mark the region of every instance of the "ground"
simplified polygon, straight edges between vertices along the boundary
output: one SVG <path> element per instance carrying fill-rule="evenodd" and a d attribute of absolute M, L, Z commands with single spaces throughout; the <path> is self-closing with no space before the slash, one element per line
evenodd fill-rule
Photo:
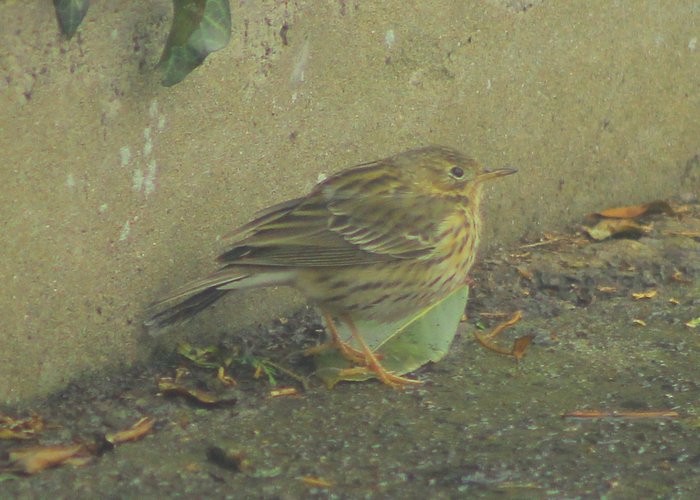
<path fill-rule="evenodd" d="M 19 408 L 2 408 L 2 413 L 20 417 L 35 412 L 47 422 L 39 444 L 101 441 L 104 433 L 126 428 L 145 415 L 155 419 L 155 427 L 143 440 L 116 445 L 82 467 L 64 466 L 29 476 L 0 473 L 4 494 L 17 497 L 48 496 L 56 498 L 117 497 L 346 498 L 397 497 L 448 498 L 466 494 L 481 497 L 693 498 L 700 488 L 700 380 L 698 373 L 700 328 L 691 325 L 700 314 L 700 206 L 690 205 L 673 215 L 653 214 L 642 221 L 646 235 L 593 242 L 576 227 L 566 234 L 552 235 L 481 256 L 475 271 L 467 316 L 447 358 L 412 374 L 425 384 L 397 391 L 373 382 L 340 384 L 330 391 L 312 378 L 307 388 L 282 374 L 277 375 L 279 385 L 296 388 L 298 395 L 271 398 L 267 379 L 254 379 L 250 365 L 230 369 L 239 385 L 225 390 L 209 370 L 189 366 L 188 383 L 217 391 L 236 402 L 207 408 L 181 398 L 159 396 L 155 381 L 187 363 L 173 354 L 156 356 L 150 365 L 118 372 L 95 374 L 77 381 L 62 392 Z M 320 325 L 312 310 L 301 311 L 296 317 L 224 339 L 226 346 L 273 360 L 309 377 L 313 368 L 298 352 L 320 340 Z M 523 320 L 503 335 L 502 346 L 527 333 L 536 337 L 520 362 L 484 349 L 475 342 L 472 331 L 499 323 L 517 310 L 523 311 Z M 26 443 L 0 441 L 2 454 Z M 329 483 L 311 484 L 309 477 Z M 570 415 L 584 411 L 601 413 Z"/>

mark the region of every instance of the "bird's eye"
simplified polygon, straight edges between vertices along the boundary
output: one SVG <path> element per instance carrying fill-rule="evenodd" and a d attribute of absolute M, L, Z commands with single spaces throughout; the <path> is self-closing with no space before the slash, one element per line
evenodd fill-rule
<path fill-rule="evenodd" d="M 461 179 L 464 175 L 464 171 L 461 167 L 455 166 L 451 168 L 450 173 L 451 176 L 457 179 Z"/>

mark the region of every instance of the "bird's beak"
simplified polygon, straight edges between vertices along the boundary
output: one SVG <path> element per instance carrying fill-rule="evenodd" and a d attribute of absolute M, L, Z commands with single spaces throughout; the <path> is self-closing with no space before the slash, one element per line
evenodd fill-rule
<path fill-rule="evenodd" d="M 510 167 L 503 167 L 505 168 L 491 169 L 484 169 L 477 177 L 477 181 L 481 182 L 499 177 L 513 174 L 517 172 L 517 169 Z"/>

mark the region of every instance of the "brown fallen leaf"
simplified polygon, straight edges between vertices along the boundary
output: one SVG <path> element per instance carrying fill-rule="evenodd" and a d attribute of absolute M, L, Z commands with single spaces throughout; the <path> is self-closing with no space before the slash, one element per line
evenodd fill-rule
<path fill-rule="evenodd" d="M 9 416 L 0 414 L 0 439 L 26 440 L 35 438 L 43 431 L 44 425 L 43 419 L 38 415 L 33 415 L 30 417 L 22 419 L 15 419 Z"/>
<path fill-rule="evenodd" d="M 37 446 L 10 450 L 7 455 L 9 464 L 4 470 L 29 475 L 35 474 L 49 468 L 55 467 L 66 464 L 77 466 L 81 466 L 89 463 L 92 459 L 92 455 L 84 444 L 73 444 L 69 445 Z"/>
<path fill-rule="evenodd" d="M 514 325 L 522 319 L 522 311 L 517 311 L 510 319 L 495 326 L 488 333 L 482 334 L 476 331 L 473 333 L 477 341 L 484 347 L 499 354 L 515 357 L 518 362 L 524 355 L 525 350 L 534 339 L 534 335 L 526 335 L 515 340 L 512 347 L 508 349 L 495 344 L 494 339 L 508 328 Z"/>
<path fill-rule="evenodd" d="M 217 406 L 232 405 L 237 402 L 237 398 L 222 398 L 208 391 L 187 387 L 173 379 L 169 377 L 162 377 L 157 380 L 158 391 L 165 395 L 173 395 L 182 396 L 192 401 L 205 406 Z"/>
<path fill-rule="evenodd" d="M 692 283 L 692 280 L 686 277 L 681 271 L 677 270 L 675 270 L 675 271 L 671 277 L 672 280 L 681 283 L 687 284 Z"/>
<path fill-rule="evenodd" d="M 128 429 L 106 434 L 105 439 L 110 443 L 114 445 L 126 442 L 139 440 L 149 433 L 150 433 L 155 423 L 155 419 L 148 417 L 143 417 Z"/>
<path fill-rule="evenodd" d="M 220 366 L 217 371 L 217 378 L 223 385 L 228 386 L 234 386 L 238 384 L 235 379 L 225 373 L 225 368 L 222 366 Z"/>
<path fill-rule="evenodd" d="M 304 484 L 310 487 L 321 488 L 330 488 L 334 485 L 331 482 L 322 478 L 314 476 L 304 476 L 299 478 Z"/>
<path fill-rule="evenodd" d="M 515 357 L 516 361 L 520 361 L 524 356 L 527 349 L 534 339 L 536 335 L 532 334 L 528 334 L 518 338 L 514 341 L 512 349 L 511 354 Z"/>
<path fill-rule="evenodd" d="M 275 398 L 275 397 L 294 396 L 298 396 L 299 394 L 298 390 L 293 387 L 281 387 L 283 388 L 278 388 L 270 390 L 269 393 L 270 397 Z"/>
<path fill-rule="evenodd" d="M 643 226 L 629 219 L 601 219 L 595 226 L 591 227 L 583 226 L 583 230 L 593 239 L 597 241 L 601 241 L 614 236 L 626 235 L 632 237 L 638 237 L 647 234 L 651 231 L 651 226 Z"/>
<path fill-rule="evenodd" d="M 658 290 L 647 290 L 649 291 L 642 292 L 638 292 L 632 293 L 632 297 L 636 300 L 650 299 L 656 296 L 658 292 L 656 291 Z"/>
<path fill-rule="evenodd" d="M 674 210 L 666 201 L 660 200 L 655 201 L 639 205 L 628 206 L 611 208 L 594 213 L 596 215 L 607 218 L 617 218 L 626 219 L 635 218 L 647 214 L 665 213 L 669 215 L 674 215 Z"/>

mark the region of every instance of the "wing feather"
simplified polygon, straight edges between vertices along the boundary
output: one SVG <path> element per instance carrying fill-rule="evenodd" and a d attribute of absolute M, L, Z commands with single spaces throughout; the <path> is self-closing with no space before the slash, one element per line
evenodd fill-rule
<path fill-rule="evenodd" d="M 220 256 L 218 260 L 227 264 L 284 267 L 314 267 L 364 265 L 380 261 L 429 258 L 436 247 L 436 226 L 431 221 L 441 221 L 447 216 L 445 204 L 413 193 L 377 192 L 376 186 L 393 186 L 384 171 L 373 176 L 373 163 L 343 173 L 320 184 L 306 197 L 292 200 L 271 207 L 258 215 L 254 220 L 235 231 L 233 235 L 237 240 L 234 246 Z"/>

